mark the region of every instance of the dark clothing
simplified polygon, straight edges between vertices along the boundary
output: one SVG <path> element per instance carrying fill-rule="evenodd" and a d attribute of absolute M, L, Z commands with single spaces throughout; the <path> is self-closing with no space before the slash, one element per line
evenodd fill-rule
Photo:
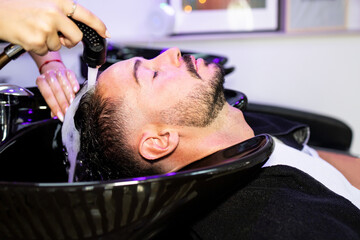
<path fill-rule="evenodd" d="M 275 166 L 262 169 L 259 175 L 244 187 L 238 190 L 194 224 L 191 228 L 192 239 L 217 239 L 221 240 L 232 239 L 353 239 L 360 239 L 360 210 L 353 205 L 350 201 L 334 193 L 305 173 L 294 168 L 286 166 Z"/>
<path fill-rule="evenodd" d="M 191 227 L 189 231 L 190 239 L 217 239 L 221 240 L 232 239 L 350 239 L 360 239 L 360 210 L 349 201 L 331 191 L 306 173 L 289 166 L 272 166 L 274 167 L 263 168 L 258 176 L 254 177 L 248 184 L 240 187 L 229 196 L 223 199 L 220 204 L 199 218 Z M 265 133 L 273 135 L 289 146 L 301 150 L 308 136 L 304 135 L 307 129 L 306 125 L 284 119 L 284 118 L 262 114 L 244 112 L 245 119 L 254 131 L 255 135 Z"/>
<path fill-rule="evenodd" d="M 297 149 L 301 150 L 308 139 L 310 134 L 309 127 L 305 124 L 300 123 L 293 121 L 291 121 L 281 117 L 260 113 L 244 112 L 244 116 L 246 121 L 253 130 L 255 135 L 264 134 L 264 133 L 269 134 L 277 138 L 287 145 Z"/>

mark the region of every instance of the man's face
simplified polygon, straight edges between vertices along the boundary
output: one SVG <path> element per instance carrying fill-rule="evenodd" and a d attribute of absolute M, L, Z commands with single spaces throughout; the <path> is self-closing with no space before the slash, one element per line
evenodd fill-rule
<path fill-rule="evenodd" d="M 141 58 L 134 58 L 124 61 L 115 64 L 106 70 L 99 78 L 98 83 L 102 90 L 102 94 L 106 97 L 116 98 L 116 96 L 124 97 L 126 103 L 131 112 L 135 114 L 133 119 L 153 122 L 187 126 L 203 127 L 210 123 L 217 115 L 222 108 L 225 102 L 223 94 L 223 75 L 219 67 L 214 64 L 206 64 L 203 59 L 196 59 L 192 56 L 187 56 L 181 57 L 180 51 L 176 48 L 171 48 L 154 59 L 148 60 Z"/>

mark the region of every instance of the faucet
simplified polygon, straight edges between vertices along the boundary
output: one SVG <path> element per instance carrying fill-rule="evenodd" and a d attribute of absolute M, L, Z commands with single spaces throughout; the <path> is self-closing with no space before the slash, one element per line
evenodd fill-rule
<path fill-rule="evenodd" d="M 32 92 L 25 88 L 20 87 L 15 85 L 7 84 L 0 84 L 0 137 L 1 141 L 0 144 L 13 135 L 17 130 L 17 126 L 16 122 L 18 117 L 19 110 L 17 106 L 19 105 L 19 99 L 18 97 L 22 96 L 33 97 L 34 95 Z"/>
<path fill-rule="evenodd" d="M 0 55 L 0 70 L 8 63 L 12 60 L 14 60 L 24 53 L 25 51 L 21 46 L 12 44 L 9 44 Z"/>

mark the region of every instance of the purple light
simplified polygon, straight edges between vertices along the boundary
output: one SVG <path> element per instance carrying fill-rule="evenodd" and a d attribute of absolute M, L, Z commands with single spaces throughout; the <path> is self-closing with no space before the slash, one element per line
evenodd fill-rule
<path fill-rule="evenodd" d="M 109 51 L 114 50 L 114 47 L 113 46 L 109 44 L 108 46 L 108 50 L 111 50 Z"/>
<path fill-rule="evenodd" d="M 28 122 L 32 122 L 32 119 L 27 119 Z"/>
<path fill-rule="evenodd" d="M 178 174 L 175 172 L 169 172 L 171 173 L 167 173 L 163 175 L 153 175 L 145 177 L 140 177 L 132 178 L 133 181 L 141 181 L 151 179 L 157 178 L 163 176 L 172 176 Z"/>
<path fill-rule="evenodd" d="M 169 172 L 171 173 L 167 173 L 166 176 L 171 176 L 176 175 L 176 172 Z"/>
<path fill-rule="evenodd" d="M 9 89 L 8 92 L 13 93 L 15 91 L 13 89 Z"/>
<path fill-rule="evenodd" d="M 33 114 L 33 110 L 31 109 L 29 109 L 28 112 L 28 114 Z"/>
<path fill-rule="evenodd" d="M 211 61 L 214 63 L 219 63 L 220 61 L 220 59 L 219 58 L 215 58 Z"/>
<path fill-rule="evenodd" d="M 136 177 L 138 178 L 133 178 L 134 181 L 140 181 L 145 180 L 148 178 L 146 177 Z"/>
<path fill-rule="evenodd" d="M 165 48 L 161 50 L 160 54 L 168 50 L 168 48 Z"/>

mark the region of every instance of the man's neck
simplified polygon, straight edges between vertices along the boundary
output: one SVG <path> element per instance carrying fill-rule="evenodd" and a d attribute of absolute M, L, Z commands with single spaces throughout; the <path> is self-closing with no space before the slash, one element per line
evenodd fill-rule
<path fill-rule="evenodd" d="M 185 128 L 181 133 L 181 140 L 176 158 L 178 159 L 178 166 L 174 167 L 178 169 L 195 161 L 205 157 L 217 151 L 246 140 L 254 136 L 253 132 L 249 125 L 247 124 L 241 111 L 226 104 L 212 124 L 204 128 Z"/>

